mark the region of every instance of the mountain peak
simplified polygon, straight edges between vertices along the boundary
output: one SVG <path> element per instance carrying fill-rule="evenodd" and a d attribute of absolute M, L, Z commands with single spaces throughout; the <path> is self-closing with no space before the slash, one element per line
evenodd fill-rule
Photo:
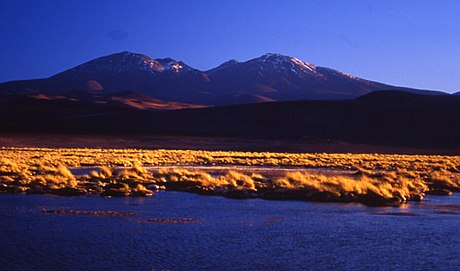
<path fill-rule="evenodd" d="M 171 58 L 154 59 L 146 55 L 127 51 L 120 52 L 108 55 L 97 58 L 59 74 L 54 76 L 61 76 L 65 73 L 71 73 L 75 75 L 82 74 L 94 74 L 103 73 L 115 76 L 121 74 L 140 72 L 155 75 L 160 74 L 164 72 L 176 74 L 192 70 L 193 69 L 181 61 L 177 61 Z"/>
<path fill-rule="evenodd" d="M 240 62 L 234 59 L 231 59 L 227 61 L 222 64 L 223 65 L 227 64 L 228 65 L 236 64 L 240 63 Z"/>
<path fill-rule="evenodd" d="M 256 59 L 258 59 L 263 61 L 267 61 L 286 62 L 291 62 L 299 66 L 308 66 L 308 69 L 313 69 L 316 67 L 315 65 L 301 60 L 297 58 L 285 55 L 274 53 L 267 53 Z"/>
<path fill-rule="evenodd" d="M 259 57 L 261 59 L 284 59 L 290 57 L 288 56 L 277 53 L 267 53 Z"/>
<path fill-rule="evenodd" d="M 240 62 L 234 59 L 231 59 L 214 68 L 207 71 L 208 73 L 213 74 L 213 73 L 228 69 L 231 69 L 238 66 L 240 63 Z"/>
<path fill-rule="evenodd" d="M 142 71 L 153 73 L 158 73 L 163 71 L 164 69 L 162 64 L 146 55 L 123 51 L 123 52 L 111 54 L 97 58 L 76 67 L 68 71 L 76 73 L 84 72 L 85 73 L 96 73 L 103 72 L 113 74 L 118 74 L 126 72 L 143 70 Z"/>
<path fill-rule="evenodd" d="M 123 56 L 142 57 L 145 57 L 150 58 L 144 54 L 136 53 L 128 51 L 123 51 L 121 52 L 115 53 L 108 55 L 104 56 L 106 57 Z"/>
<path fill-rule="evenodd" d="M 141 54 L 127 51 L 123 51 L 123 52 L 111 54 L 94 59 L 95 60 L 99 60 L 99 61 L 103 60 L 107 60 L 112 63 L 117 62 L 129 63 L 142 62 L 147 63 L 156 60 L 144 54 Z"/>
<path fill-rule="evenodd" d="M 247 63 L 255 63 L 259 66 L 259 70 L 272 70 L 285 72 L 297 74 L 301 73 L 304 74 L 308 74 L 312 75 L 317 73 L 316 70 L 316 66 L 307 62 L 301 60 L 297 58 L 280 54 L 274 53 L 268 53 L 256 58 L 248 61 Z"/>

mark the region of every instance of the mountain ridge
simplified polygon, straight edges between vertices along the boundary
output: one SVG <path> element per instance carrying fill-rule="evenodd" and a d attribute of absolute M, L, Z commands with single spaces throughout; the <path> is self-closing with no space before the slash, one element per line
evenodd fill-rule
<path fill-rule="evenodd" d="M 230 60 L 212 69 L 201 71 L 173 58 L 152 58 L 146 55 L 126 51 L 96 58 L 44 79 L 11 81 L 0 84 L 0 92 L 23 93 L 63 94 L 74 90 L 94 92 L 101 92 L 106 94 L 124 91 L 133 91 L 162 101 L 212 106 L 273 101 L 304 100 L 334 100 L 353 99 L 373 91 L 382 90 L 401 90 L 415 93 L 435 95 L 444 93 L 432 91 L 393 86 L 356 77 L 334 69 L 314 65 L 294 57 L 270 53 L 242 62 Z"/>

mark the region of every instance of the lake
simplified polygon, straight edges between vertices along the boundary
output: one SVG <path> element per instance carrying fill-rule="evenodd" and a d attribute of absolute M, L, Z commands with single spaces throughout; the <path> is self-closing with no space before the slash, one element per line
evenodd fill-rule
<path fill-rule="evenodd" d="M 47 195 L 18 195 L 0 194 L 0 270 L 307 270 L 460 270 L 460 194 L 455 194 L 451 197 L 430 196 L 422 203 L 408 203 L 399 208 L 386 207 L 378 208 L 355 204 L 317 203 L 293 201 L 269 201 L 258 199 L 239 200 L 177 192 L 157 192 L 153 198 L 103 198 L 96 196 L 66 197 Z M 42 212 L 44 210 L 62 210 L 58 214 Z M 117 216 L 105 211 L 123 212 Z M 88 211 L 100 211 L 97 216 Z"/>

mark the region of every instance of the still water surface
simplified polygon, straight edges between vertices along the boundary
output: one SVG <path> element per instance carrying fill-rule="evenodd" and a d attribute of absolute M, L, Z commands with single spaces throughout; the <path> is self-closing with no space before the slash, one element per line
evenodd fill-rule
<path fill-rule="evenodd" d="M 259 199 L 237 200 L 176 192 L 159 192 L 152 198 L 101 198 L 96 196 L 64 197 L 45 195 L 12 195 L 0 194 L 0 270 L 404 270 L 460 270 L 460 197 L 457 193 L 451 197 L 430 197 L 421 204 L 412 203 L 400 208 L 373 208 L 355 204 L 317 203 L 289 201 L 267 201 Z M 42 209 L 53 210 L 60 209 L 83 211 L 126 211 L 135 214 L 122 216 L 94 216 L 86 214 L 57 214 L 43 213 Z M 179 218 L 178 220 L 162 220 L 162 218 Z M 181 218 L 193 218 L 190 222 Z M 176 222 L 181 224 L 163 223 Z"/>

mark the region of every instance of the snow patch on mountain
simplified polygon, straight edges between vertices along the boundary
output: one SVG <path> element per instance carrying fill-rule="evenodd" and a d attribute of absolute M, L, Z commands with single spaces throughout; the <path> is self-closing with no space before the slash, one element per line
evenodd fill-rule
<path fill-rule="evenodd" d="M 290 57 L 290 61 L 295 64 L 298 68 L 305 70 L 307 70 L 311 72 L 316 72 L 316 66 L 312 64 L 308 63 L 293 57 Z"/>
<path fill-rule="evenodd" d="M 317 75 L 316 66 L 312 64 L 302 61 L 299 59 L 292 57 L 279 54 L 268 53 L 260 57 L 253 60 L 248 61 L 247 63 L 253 62 L 258 63 L 260 72 L 268 69 L 285 73 L 288 72 L 295 74 L 308 74 L 312 76 Z"/>
<path fill-rule="evenodd" d="M 176 74 L 192 70 L 193 69 L 183 63 L 170 58 L 160 59 L 153 59 L 145 55 L 128 52 L 123 52 L 98 58 L 76 67 L 68 71 L 75 74 L 87 74 L 108 73 L 114 75 L 130 73 L 142 71 L 141 72 L 149 73 L 154 76 L 158 76 L 164 72 Z"/>
<path fill-rule="evenodd" d="M 171 58 L 166 58 L 162 59 L 156 59 L 162 66 L 162 71 L 164 71 L 174 73 L 186 72 L 192 70 L 192 68 L 191 68 L 184 63 L 180 61 L 177 61 Z"/>
<path fill-rule="evenodd" d="M 337 70 L 325 67 L 318 67 L 318 71 L 319 70 L 323 73 L 327 73 L 327 74 L 341 77 L 345 77 L 352 80 L 364 81 L 368 81 L 361 78 L 354 76 L 348 74 Z"/>
<path fill-rule="evenodd" d="M 120 74 L 128 72 L 138 71 L 142 71 L 147 72 L 153 74 L 161 73 L 164 69 L 163 65 L 154 59 L 152 59 L 147 56 L 141 54 L 137 54 L 128 52 L 123 52 L 121 53 L 115 54 L 98 58 L 94 60 L 85 63 L 70 70 L 71 72 L 75 73 L 79 73 L 94 74 L 99 73 Z"/>

